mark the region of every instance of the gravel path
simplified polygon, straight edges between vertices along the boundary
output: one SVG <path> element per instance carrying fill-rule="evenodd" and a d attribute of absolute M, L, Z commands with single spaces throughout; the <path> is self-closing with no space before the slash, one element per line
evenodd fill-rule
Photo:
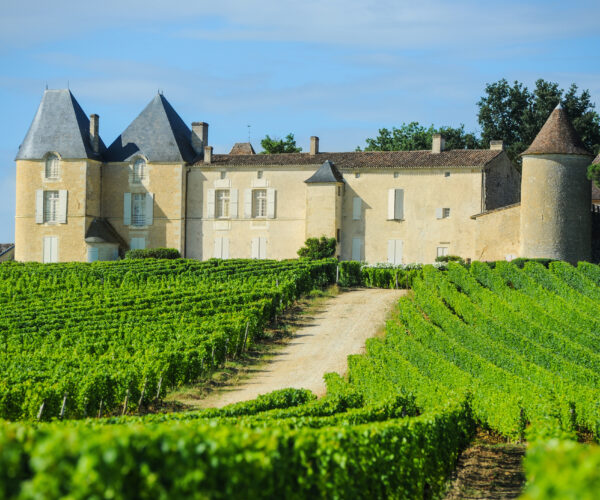
<path fill-rule="evenodd" d="M 383 325 L 395 302 L 407 292 L 403 290 L 373 289 L 357 289 L 342 293 L 326 301 L 323 308 L 311 317 L 309 321 L 297 331 L 289 343 L 284 347 L 254 375 L 240 384 L 210 395 L 202 402 L 202 407 L 221 407 L 231 403 L 253 399 L 262 394 L 288 387 L 309 389 L 319 396 L 323 395 L 326 390 L 323 375 L 329 372 L 337 372 L 343 375 L 347 369 L 347 355 L 364 352 L 365 339 L 375 336 Z"/>

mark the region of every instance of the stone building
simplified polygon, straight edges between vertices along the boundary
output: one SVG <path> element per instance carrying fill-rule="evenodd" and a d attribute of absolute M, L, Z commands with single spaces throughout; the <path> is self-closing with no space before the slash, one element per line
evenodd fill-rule
<path fill-rule="evenodd" d="M 307 237 L 326 235 L 338 239 L 337 257 L 377 263 L 432 262 L 437 256 L 451 254 L 478 260 L 510 259 L 516 256 L 546 256 L 575 260 L 589 257 L 590 187 L 584 171 L 591 158 L 582 147 L 562 109 L 556 109 L 524 157 L 523 182 L 503 150 L 502 141 L 494 141 L 487 150 L 446 150 L 443 137 L 435 136 L 430 151 L 359 152 L 329 153 L 320 151 L 318 137 L 311 137 L 310 152 L 258 156 L 249 143 L 236 143 L 229 154 L 215 154 L 208 140 L 208 123 L 193 122 L 190 130 L 163 95 L 159 93 L 108 148 L 99 136 L 99 116 L 87 117 L 69 90 L 47 90 L 17 156 L 16 260 L 43 262 L 113 260 L 131 248 L 173 247 L 189 258 L 294 258 Z"/>

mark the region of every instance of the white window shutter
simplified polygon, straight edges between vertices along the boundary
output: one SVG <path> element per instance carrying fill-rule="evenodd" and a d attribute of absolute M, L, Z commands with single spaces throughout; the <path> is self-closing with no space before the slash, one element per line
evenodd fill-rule
<path fill-rule="evenodd" d="M 254 259 L 258 259 L 259 257 L 259 251 L 260 239 L 256 237 L 252 238 L 251 247 L 251 258 Z"/>
<path fill-rule="evenodd" d="M 394 264 L 398 265 L 402 264 L 403 250 L 403 241 L 401 240 L 395 240 L 395 245 Z"/>
<path fill-rule="evenodd" d="M 230 215 L 229 213 L 230 218 L 238 218 L 238 189 L 230 189 L 230 206 L 229 204 Z"/>
<path fill-rule="evenodd" d="M 222 240 L 222 258 L 225 259 L 229 259 L 229 238 L 227 237 L 223 237 Z"/>
<path fill-rule="evenodd" d="M 389 189 L 388 192 L 388 220 L 392 220 L 395 219 L 395 189 Z"/>
<path fill-rule="evenodd" d="M 124 193 L 124 197 L 123 218 L 123 222 L 125 226 L 129 226 L 131 223 L 131 193 Z"/>
<path fill-rule="evenodd" d="M 57 211 L 57 222 L 63 224 L 67 224 L 67 206 L 68 190 L 59 190 L 59 195 Z"/>
<path fill-rule="evenodd" d="M 149 226 L 153 224 L 153 215 L 154 197 L 154 193 L 146 193 L 145 198 L 145 225 Z"/>
<path fill-rule="evenodd" d="M 36 190 L 35 207 L 35 219 L 36 223 L 40 224 L 44 222 L 44 190 Z"/>
<path fill-rule="evenodd" d="M 42 261 L 43 263 L 47 263 L 51 262 L 51 237 L 44 237 L 43 240 L 43 256 Z"/>
<path fill-rule="evenodd" d="M 404 200 L 404 193 L 403 189 L 395 189 L 394 204 L 394 219 L 399 220 L 404 219 L 403 204 Z"/>
<path fill-rule="evenodd" d="M 214 252 L 213 257 L 216 258 L 222 258 L 222 250 L 223 238 L 219 237 L 216 237 L 214 241 Z"/>
<path fill-rule="evenodd" d="M 353 238 L 352 241 L 352 260 L 357 261 L 361 261 L 362 242 L 361 238 Z"/>
<path fill-rule="evenodd" d="M 209 219 L 213 219 L 215 216 L 215 189 L 208 189 L 207 192 L 207 213 L 206 217 Z"/>
<path fill-rule="evenodd" d="M 244 192 L 244 217 L 247 218 L 251 218 L 252 216 L 252 190 L 250 189 L 245 189 Z"/>
<path fill-rule="evenodd" d="M 388 239 L 388 263 L 393 264 L 395 263 L 395 240 L 390 239 L 389 241 Z"/>
<path fill-rule="evenodd" d="M 266 259 L 266 244 L 267 242 L 266 237 L 260 237 L 259 240 L 259 259 Z"/>
<path fill-rule="evenodd" d="M 360 220 L 361 218 L 362 205 L 362 201 L 360 197 L 354 197 L 353 200 L 353 220 Z"/>
<path fill-rule="evenodd" d="M 99 260 L 99 251 L 98 247 L 88 247 L 88 262 L 95 262 Z"/>
<path fill-rule="evenodd" d="M 443 208 L 439 207 L 440 208 L 436 208 L 436 218 L 438 219 L 442 219 L 443 217 Z"/>
<path fill-rule="evenodd" d="M 275 218 L 275 209 L 276 197 L 276 193 L 274 188 L 268 188 L 267 191 L 267 218 L 271 219 Z"/>
<path fill-rule="evenodd" d="M 58 262 L 58 237 L 52 237 L 50 238 L 51 242 L 51 258 L 50 262 L 54 263 Z"/>

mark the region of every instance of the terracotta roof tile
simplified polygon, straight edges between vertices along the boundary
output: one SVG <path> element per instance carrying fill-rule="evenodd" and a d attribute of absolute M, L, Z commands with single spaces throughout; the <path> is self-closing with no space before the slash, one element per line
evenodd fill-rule
<path fill-rule="evenodd" d="M 574 129 L 564 109 L 559 104 L 552 112 L 544 125 L 530 146 L 522 155 L 545 154 L 566 154 L 591 155 L 582 143 L 578 135 Z"/>
<path fill-rule="evenodd" d="M 338 169 L 371 168 L 434 168 L 483 167 L 504 152 L 497 150 L 450 150 L 435 154 L 430 151 L 420 151 L 349 152 L 341 153 L 320 153 L 313 155 L 309 153 L 297 153 L 246 155 L 216 154 L 212 156 L 212 164 L 205 164 L 200 161 L 195 164 L 206 168 L 211 166 L 220 167 L 225 165 L 238 166 L 272 166 L 291 165 L 295 166 L 308 165 L 320 166 L 324 161 L 329 160 L 335 164 Z"/>
<path fill-rule="evenodd" d="M 250 142 L 245 142 L 247 143 L 235 143 L 232 149 L 229 154 L 230 155 L 243 155 L 248 154 L 252 155 L 256 154 Z"/>

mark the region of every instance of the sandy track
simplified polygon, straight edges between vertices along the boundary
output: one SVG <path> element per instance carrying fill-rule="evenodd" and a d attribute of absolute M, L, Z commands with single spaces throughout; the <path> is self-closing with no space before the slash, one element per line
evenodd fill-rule
<path fill-rule="evenodd" d="M 322 309 L 297 331 L 289 343 L 284 347 L 254 375 L 240 384 L 210 395 L 201 403 L 201 407 L 221 407 L 231 403 L 253 399 L 262 394 L 288 387 L 309 389 L 319 396 L 326 392 L 323 374 L 330 372 L 345 373 L 347 369 L 347 355 L 364 352 L 365 339 L 375 336 L 399 297 L 407 292 L 400 290 L 374 289 L 358 289 L 342 293 L 326 301 Z"/>

